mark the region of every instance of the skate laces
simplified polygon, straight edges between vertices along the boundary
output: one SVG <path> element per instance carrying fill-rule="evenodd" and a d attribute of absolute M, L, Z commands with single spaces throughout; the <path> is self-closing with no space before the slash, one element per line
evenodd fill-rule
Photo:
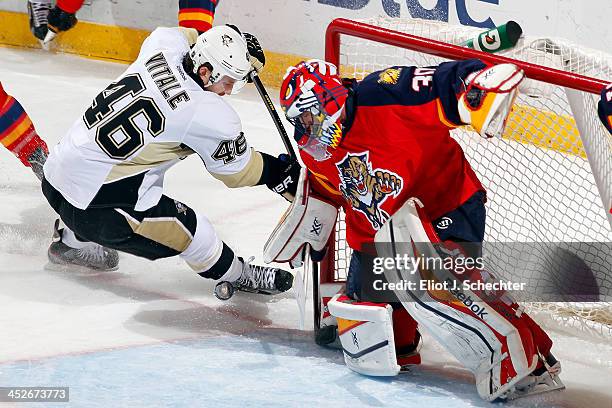
<path fill-rule="evenodd" d="M 242 275 L 239 281 L 241 283 L 254 288 L 269 289 L 275 289 L 274 281 L 276 268 L 268 267 L 257 265 L 252 265 L 251 262 L 256 258 L 252 256 L 244 263 Z"/>
<path fill-rule="evenodd" d="M 32 13 L 34 22 L 36 26 L 40 26 L 48 24 L 48 14 L 50 10 L 50 6 L 46 3 L 34 2 L 30 2 L 31 11 Z"/>
<path fill-rule="evenodd" d="M 96 244 L 92 244 L 76 250 L 78 257 L 83 259 L 89 262 L 93 261 L 98 263 L 104 261 L 106 256 L 105 248 L 103 246 Z"/>

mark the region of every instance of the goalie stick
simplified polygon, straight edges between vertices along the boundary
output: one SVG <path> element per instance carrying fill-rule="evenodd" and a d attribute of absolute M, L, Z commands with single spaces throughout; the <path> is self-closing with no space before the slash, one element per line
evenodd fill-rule
<path fill-rule="evenodd" d="M 287 151 L 291 158 L 297 160 L 297 156 L 290 139 L 274 105 L 262 82 L 256 72 L 252 71 L 249 75 L 262 99 L 278 131 L 282 141 Z M 314 328 L 314 334 L 316 340 L 319 336 L 321 315 L 321 308 L 319 292 L 320 274 L 319 262 L 311 262 L 311 269 L 313 284 L 313 306 Z M 306 262 L 310 258 L 307 255 Z M 304 273 L 307 273 L 306 267 Z"/>

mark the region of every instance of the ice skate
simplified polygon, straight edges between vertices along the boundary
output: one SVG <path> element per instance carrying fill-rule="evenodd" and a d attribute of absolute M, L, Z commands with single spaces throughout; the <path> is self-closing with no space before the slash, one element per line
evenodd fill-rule
<path fill-rule="evenodd" d="M 54 228 L 53 241 L 48 250 L 48 258 L 51 264 L 58 266 L 76 266 L 99 271 L 112 271 L 117 269 L 119 257 L 117 251 L 91 242 L 82 242 L 78 241 L 72 232 L 59 229 L 59 220 L 56 220 Z"/>
<path fill-rule="evenodd" d="M 290 272 L 277 268 L 250 264 L 255 259 L 252 257 L 245 262 L 242 258 L 238 258 L 243 264 L 242 272 L 240 278 L 232 283 L 227 281 L 219 282 L 215 288 L 215 296 L 222 300 L 226 300 L 232 297 L 235 291 L 239 291 L 262 294 L 271 295 L 279 294 L 288 290 L 292 287 L 293 280 L 293 276 Z"/>
<path fill-rule="evenodd" d="M 48 17 L 51 7 L 50 1 L 35 1 L 29 0 L 27 5 L 29 18 L 30 29 L 32 33 L 42 44 L 48 32 Z"/>
<path fill-rule="evenodd" d="M 514 399 L 530 395 L 534 395 L 556 390 L 560 390 L 565 388 L 565 386 L 559 377 L 561 370 L 561 364 L 551 353 L 545 358 L 541 357 L 537 368 L 528 376 L 517 382 L 513 391 L 508 394 L 508 400 Z"/>

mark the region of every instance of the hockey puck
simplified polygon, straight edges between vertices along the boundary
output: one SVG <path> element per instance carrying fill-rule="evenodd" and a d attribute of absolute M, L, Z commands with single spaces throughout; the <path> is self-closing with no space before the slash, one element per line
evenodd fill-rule
<path fill-rule="evenodd" d="M 233 286 L 230 282 L 224 281 L 216 284 L 214 291 L 214 295 L 220 300 L 226 301 L 232 297 L 235 291 Z"/>

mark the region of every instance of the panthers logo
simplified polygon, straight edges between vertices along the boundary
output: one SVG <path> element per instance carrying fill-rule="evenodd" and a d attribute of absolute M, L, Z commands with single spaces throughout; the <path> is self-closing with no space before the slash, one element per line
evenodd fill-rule
<path fill-rule="evenodd" d="M 402 68 L 388 68 L 379 74 L 379 78 L 378 83 L 383 84 L 394 85 L 398 83 Z"/>
<path fill-rule="evenodd" d="M 352 208 L 364 214 L 375 230 L 380 229 L 389 216 L 380 206 L 390 195 L 396 198 L 403 188 L 403 179 L 396 174 L 384 169 L 378 169 L 372 170 L 368 152 L 354 154 L 347 154 L 344 159 L 335 164 L 339 171 L 341 183 L 340 189 L 345 199 L 351 204 Z"/>

